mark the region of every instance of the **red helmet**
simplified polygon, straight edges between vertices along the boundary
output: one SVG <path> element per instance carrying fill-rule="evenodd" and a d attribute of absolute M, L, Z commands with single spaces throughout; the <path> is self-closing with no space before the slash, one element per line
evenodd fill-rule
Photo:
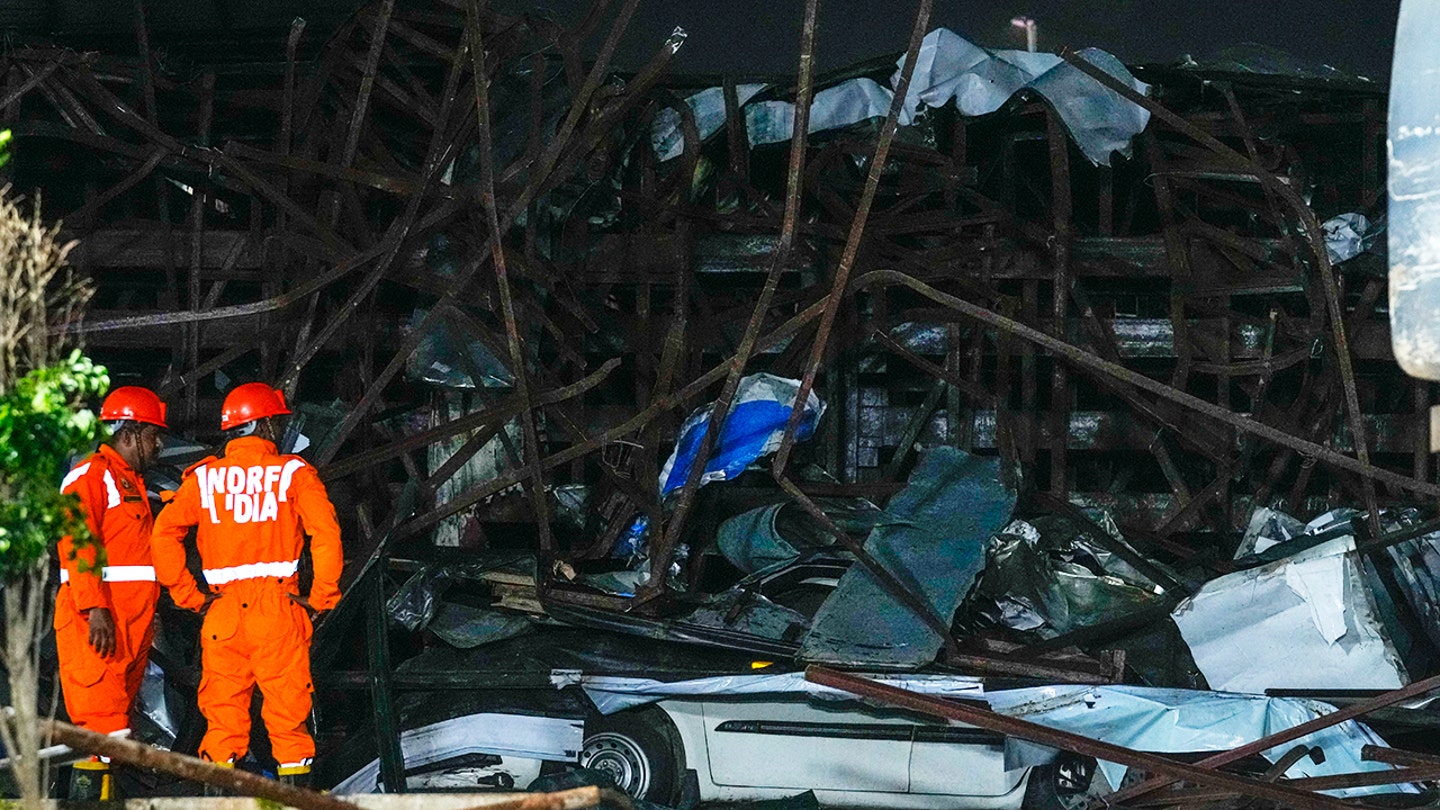
<path fill-rule="evenodd" d="M 133 421 L 151 424 L 164 428 L 168 427 L 165 421 L 167 407 L 157 394 L 147 388 L 135 386 L 126 386 L 114 390 L 107 396 L 102 404 L 100 415 L 101 421 Z"/>
<path fill-rule="evenodd" d="M 282 392 L 263 383 L 255 382 L 237 386 L 228 393 L 222 405 L 221 430 L 230 430 L 261 418 L 292 413 L 287 407 Z"/>

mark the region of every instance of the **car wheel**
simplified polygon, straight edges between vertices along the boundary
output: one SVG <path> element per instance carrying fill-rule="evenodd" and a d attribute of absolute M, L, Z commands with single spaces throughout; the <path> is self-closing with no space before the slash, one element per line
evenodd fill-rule
<path fill-rule="evenodd" d="M 1090 789 L 1096 769 L 1096 761 L 1092 758 L 1063 753 L 1051 764 L 1031 768 L 1023 802 L 1023 810 L 1079 810 L 1088 804 Z"/>
<path fill-rule="evenodd" d="M 580 767 L 604 773 L 611 777 L 619 788 L 635 798 L 671 807 L 679 799 L 684 769 L 683 749 L 678 735 L 669 719 L 657 708 L 594 718 L 587 721 L 578 763 Z"/>

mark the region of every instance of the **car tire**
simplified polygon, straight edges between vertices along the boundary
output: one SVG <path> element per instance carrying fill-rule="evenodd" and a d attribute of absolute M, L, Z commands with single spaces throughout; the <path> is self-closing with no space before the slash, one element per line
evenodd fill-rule
<path fill-rule="evenodd" d="M 680 799 L 685 767 L 683 745 L 670 719 L 659 709 L 647 708 L 608 716 L 597 716 L 587 720 L 578 763 L 580 767 L 599 771 L 611 777 L 619 788 L 634 798 L 671 807 Z"/>
<path fill-rule="evenodd" d="M 1088 804 L 1097 762 L 1092 758 L 1063 754 L 1057 760 L 1049 764 L 1032 768 L 1029 775 L 1022 806 L 1024 810 L 1078 810 Z"/>

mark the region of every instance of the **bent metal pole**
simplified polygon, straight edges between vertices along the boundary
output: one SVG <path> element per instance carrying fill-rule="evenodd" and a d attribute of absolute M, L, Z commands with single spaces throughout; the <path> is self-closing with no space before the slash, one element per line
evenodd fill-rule
<path fill-rule="evenodd" d="M 1142 752 L 975 707 L 879 683 L 862 677 L 812 665 L 804 672 L 807 681 L 851 693 L 863 698 L 947 719 L 1096 758 L 1136 767 L 1174 779 L 1271 801 L 1300 810 L 1354 810 L 1358 806 L 1321 794 L 1308 792 L 1185 764 L 1163 756 Z"/>

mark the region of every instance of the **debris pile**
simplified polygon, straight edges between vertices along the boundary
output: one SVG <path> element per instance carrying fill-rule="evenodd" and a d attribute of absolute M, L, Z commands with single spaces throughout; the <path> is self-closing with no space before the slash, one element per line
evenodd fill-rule
<path fill-rule="evenodd" d="M 80 244 L 71 257 L 100 291 L 81 331 L 117 380 L 159 380 L 187 440 L 166 455 L 176 466 L 207 452 L 219 397 L 236 381 L 272 380 L 300 405 L 287 443 L 321 468 L 348 532 L 344 601 L 317 629 L 314 664 L 321 692 L 370 691 L 381 748 L 370 766 L 338 775 L 350 789 L 395 786 L 446 751 L 499 756 L 494 726 L 458 704 L 433 718 L 420 705 L 436 694 L 479 689 L 582 690 L 601 712 L 663 696 L 804 692 L 803 663 L 897 673 L 890 684 L 934 696 L 977 688 L 996 714 L 1142 752 L 1219 751 L 1308 721 L 1325 756 L 1266 745 L 1274 773 L 1207 783 L 1211 759 L 1181 770 L 1056 736 L 1004 753 L 1015 768 L 1053 762 L 1056 748 L 1189 782 L 1197 803 L 1235 794 L 1331 806 L 1323 791 L 1401 790 L 1439 774 L 1432 762 L 1376 776 L 1375 732 L 1308 698 L 1345 699 L 1344 690 L 1418 688 L 1440 661 L 1440 527 L 1416 508 L 1440 494 L 1429 454 L 1430 385 L 1404 377 L 1389 351 L 1383 246 L 1384 92 L 1360 80 L 1199 66 L 1125 66 L 1107 53 L 987 51 L 919 16 L 906 54 L 819 78 L 806 67 L 794 82 L 700 81 L 666 74 L 687 35 L 678 29 L 638 73 L 620 75 L 609 62 L 636 4 L 598 3 L 576 30 L 455 0 L 368 4 L 311 59 L 299 19 L 277 63 L 180 64 L 28 45 L 0 55 L 1 107 L 19 146 L 7 173 L 19 187 L 37 187 Z M 528 646 L 564 637 L 576 662 L 624 635 L 725 660 L 661 677 L 590 658 L 572 679 L 557 657 L 537 683 Z M 512 755 L 566 759 L 583 736 L 569 720 L 538 724 Z M 192 664 L 176 618 L 157 649 L 167 674 L 183 681 Z M 733 671 L 760 658 L 776 669 L 747 682 Z M 361 721 L 330 708 L 335 737 Z M 590 710 L 550 706 L 550 720 Z"/>

